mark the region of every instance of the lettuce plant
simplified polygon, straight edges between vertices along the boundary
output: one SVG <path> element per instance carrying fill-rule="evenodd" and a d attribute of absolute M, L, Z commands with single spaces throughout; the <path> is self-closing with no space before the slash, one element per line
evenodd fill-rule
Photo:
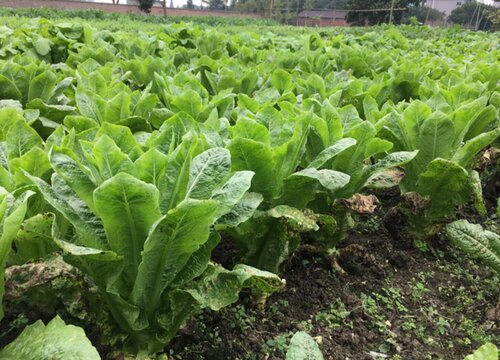
<path fill-rule="evenodd" d="M 31 360 L 53 358 L 63 358 L 97 360 L 101 359 L 97 351 L 92 345 L 81 328 L 71 325 L 67 325 L 58 315 L 46 325 L 40 320 L 26 327 L 20 335 L 12 342 L 0 350 L 0 358 L 7 359 L 21 358 Z"/>
<path fill-rule="evenodd" d="M 459 220 L 446 225 L 446 233 L 449 239 L 467 255 L 473 258 L 480 260 L 497 273 L 500 273 L 500 236 L 497 234 L 487 230 L 484 230 L 481 225 L 472 224 L 465 220 Z"/>
<path fill-rule="evenodd" d="M 17 200 L 12 194 L 7 192 L 4 188 L 0 188 L 0 320 L 3 318 L 4 314 L 1 304 L 4 293 L 4 272 L 8 256 L 10 252 L 12 243 L 16 236 L 18 231 L 22 224 L 28 207 L 28 200 L 34 193 L 30 191 L 24 192 Z"/>
<path fill-rule="evenodd" d="M 379 112 L 376 103 L 365 101 L 365 111 L 369 120 L 362 120 L 356 108 L 352 105 L 336 108 L 338 99 L 332 97 L 322 102 L 322 107 L 312 108 L 317 116 L 313 116 L 311 130 L 306 152 L 303 161 L 304 166 L 313 167 L 320 169 L 330 169 L 350 175 L 348 183 L 332 192 L 325 194 L 321 201 L 316 200 L 311 206 L 317 212 L 334 216 L 328 221 L 336 223 L 333 233 L 322 237 L 322 246 L 329 252 L 333 252 L 337 244 L 347 236 L 347 231 L 354 225 L 351 209 L 346 205 L 350 199 L 361 194 L 369 188 L 382 188 L 397 185 L 397 181 L 391 178 L 390 170 L 408 164 L 416 155 L 418 151 L 399 151 L 393 152 L 393 143 L 377 136 L 376 119 L 384 117 Z M 338 142 L 350 141 L 351 145 L 334 157 L 325 157 Z"/>
<path fill-rule="evenodd" d="M 433 111 L 430 106 L 420 101 L 413 101 L 402 114 L 395 114 L 379 121 L 378 125 L 383 136 L 393 142 L 396 150 L 420 150 L 414 160 L 405 166 L 405 176 L 400 185 L 401 190 L 408 198 L 407 214 L 411 229 L 417 238 L 424 239 L 437 231 L 436 223 L 454 214 L 457 205 L 462 205 L 469 201 L 476 192 L 473 186 L 479 187 L 477 178 L 472 170 L 473 161 L 476 155 L 500 136 L 497 117 L 498 111 L 491 105 L 487 105 L 487 97 L 481 97 L 473 101 L 466 102 L 453 111 L 446 113 L 439 110 Z M 440 101 L 439 106 L 445 106 Z"/>
<path fill-rule="evenodd" d="M 102 132 L 97 134 L 94 142 L 76 141 L 72 148 L 54 145 L 49 157 L 54 170 L 50 184 L 41 179 L 28 174 L 48 203 L 57 211 L 53 229 L 54 242 L 64 251 L 67 261 L 78 267 L 96 283 L 115 321 L 128 335 L 127 349 L 140 353 L 151 354 L 161 350 L 174 336 L 179 328 L 198 310 L 206 307 L 216 310 L 237 300 L 239 291 L 245 287 L 255 288 L 264 293 L 275 291 L 281 287 L 280 278 L 242 264 L 230 271 L 210 262 L 211 253 L 220 239 L 213 226 L 234 226 L 252 215 L 252 211 L 237 206 L 244 199 L 254 174 L 250 171 L 239 171 L 230 176 L 231 162 L 229 151 L 222 148 L 213 148 L 200 152 L 198 138 L 188 135 L 178 146 L 165 155 L 154 148 L 142 153 L 128 128 L 113 126 L 113 134 L 118 143 Z"/>
<path fill-rule="evenodd" d="M 243 255 L 243 261 L 256 267 L 278 273 L 282 263 L 288 259 L 300 242 L 300 233 L 317 230 L 316 216 L 308 213 L 307 208 L 309 204 L 322 194 L 332 193 L 346 185 L 350 178 L 348 174 L 328 169 L 320 169 L 320 166 L 356 143 L 353 139 L 342 139 L 321 153 L 303 170 L 298 169 L 305 151 L 310 127 L 307 115 L 299 115 L 295 121 L 285 120 L 285 116 L 273 111 L 269 116 L 259 122 L 250 118 L 241 118 L 230 130 L 231 138 L 227 146 L 232 156 L 232 171 L 252 170 L 255 174 L 252 182 L 251 191 L 261 194 L 264 199 L 252 219 L 231 230 L 231 234 L 236 240 Z"/>
<path fill-rule="evenodd" d="M 11 107 L 0 109 L 0 120 L 2 124 L 0 128 L 0 185 L 9 191 L 12 192 L 30 183 L 21 171 L 25 170 L 29 172 L 33 175 L 48 179 L 52 171 L 47 154 L 44 149 L 44 141 L 29 123 L 33 124 L 32 112 L 24 112 L 19 109 Z M 34 119 L 36 119 L 37 114 L 34 114 Z"/>

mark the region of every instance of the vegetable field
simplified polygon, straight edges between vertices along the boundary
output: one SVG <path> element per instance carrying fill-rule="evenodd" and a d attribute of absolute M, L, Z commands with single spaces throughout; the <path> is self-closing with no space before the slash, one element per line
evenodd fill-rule
<path fill-rule="evenodd" d="M 0 299 L 3 303 L 0 313 L 0 359 L 324 359 L 462 359 L 484 344 L 473 359 L 494 359 L 500 336 L 500 241 L 499 160 L 500 130 L 500 45 L 498 34 L 422 27 L 389 27 L 316 30 L 284 27 L 198 26 L 191 24 L 148 25 L 128 19 L 109 29 L 107 23 L 6 17 L 0 32 Z"/>

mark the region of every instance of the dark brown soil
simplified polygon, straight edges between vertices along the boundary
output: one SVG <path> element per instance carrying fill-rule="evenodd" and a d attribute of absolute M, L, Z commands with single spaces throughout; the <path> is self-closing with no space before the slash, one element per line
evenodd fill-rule
<path fill-rule="evenodd" d="M 485 341 L 500 342 L 499 323 L 486 319 L 486 313 L 497 304 L 500 294 L 497 279 L 487 269 L 466 260 L 442 239 L 433 245 L 436 254 L 426 253 L 405 244 L 396 243 L 386 230 L 379 224 L 367 224 L 361 219 L 362 232 L 353 232 L 340 251 L 339 264 L 348 274 L 342 275 L 332 269 L 329 261 L 304 250 L 294 257 L 284 275 L 286 286 L 282 291 L 269 297 L 264 310 L 258 310 L 248 296 L 243 296 L 239 303 L 218 313 L 207 311 L 191 322 L 174 340 L 170 347 L 170 354 L 182 360 L 214 359 L 284 359 L 289 339 L 295 331 L 306 330 L 318 341 L 326 359 L 374 359 L 377 353 L 384 353 L 393 359 L 462 359 Z M 225 254 L 232 247 L 227 238 L 220 246 Z M 222 259 L 227 264 L 229 259 Z"/>

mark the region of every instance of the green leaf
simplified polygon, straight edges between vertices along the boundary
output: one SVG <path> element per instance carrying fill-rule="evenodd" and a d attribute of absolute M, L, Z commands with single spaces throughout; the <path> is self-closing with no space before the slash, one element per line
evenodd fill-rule
<path fill-rule="evenodd" d="M 280 267 L 291 255 L 300 243 L 300 236 L 298 232 L 292 230 L 289 226 L 298 222 L 291 219 L 289 225 L 286 218 L 280 217 L 277 210 L 276 214 L 277 218 L 273 218 L 266 212 L 256 212 L 252 218 L 241 224 L 236 229 L 231 229 L 230 233 L 237 243 L 241 253 L 244 254 L 243 259 L 243 263 L 253 266 L 257 268 L 275 273 L 279 273 Z M 298 221 L 304 215 L 297 210 Z M 289 215 L 293 216 L 293 213 Z"/>
<path fill-rule="evenodd" d="M 250 171 L 241 171 L 235 173 L 229 180 L 218 189 L 213 192 L 211 199 L 216 200 L 219 204 L 216 214 L 217 219 L 231 211 L 236 204 L 240 201 L 251 186 L 251 183 L 254 173 Z"/>
<path fill-rule="evenodd" d="M 287 219 L 290 224 L 292 224 L 293 228 L 300 231 L 315 231 L 319 229 L 318 225 L 314 219 L 305 215 L 303 211 L 284 205 L 280 205 L 271 209 L 266 213 L 273 218 L 283 218 Z"/>
<path fill-rule="evenodd" d="M 228 150 L 221 148 L 212 148 L 196 156 L 192 161 L 190 169 L 189 181 L 186 193 L 186 198 L 199 199 L 209 199 L 216 188 L 220 186 L 221 182 L 228 177 L 231 166 L 231 156 Z"/>
<path fill-rule="evenodd" d="M 0 98 L 2 99 L 6 99 L 21 100 L 22 98 L 22 94 L 21 92 L 13 81 L 1 74 L 0 75 Z"/>
<path fill-rule="evenodd" d="M 133 282 L 136 277 L 145 240 L 153 223 L 159 219 L 161 215 L 159 209 L 159 192 L 155 186 L 141 181 L 126 173 L 120 173 L 101 184 L 94 192 L 94 201 L 96 212 L 102 220 L 111 250 L 124 257 L 124 271 L 129 281 Z"/>
<path fill-rule="evenodd" d="M 451 118 L 454 124 L 456 131 L 456 136 L 452 145 L 456 149 L 464 139 L 471 126 L 473 125 L 480 114 L 487 104 L 487 96 L 483 96 L 462 105 L 452 113 Z"/>
<path fill-rule="evenodd" d="M 171 105 L 173 105 L 178 111 L 182 111 L 187 113 L 195 119 L 197 119 L 202 111 L 203 107 L 202 99 L 198 93 L 194 90 L 188 89 L 179 96 L 174 97 L 171 101 Z"/>
<path fill-rule="evenodd" d="M 49 120 L 56 124 L 62 123 L 66 116 L 70 116 L 70 114 L 74 114 L 75 110 L 74 106 L 62 105 L 58 105 L 48 104 L 43 101 L 39 98 L 35 98 L 27 103 L 26 106 L 27 109 L 32 109 L 40 111 L 41 118 L 39 118 L 39 121 L 43 120 L 43 118 L 46 118 L 45 123 Z"/>
<path fill-rule="evenodd" d="M 16 250 L 16 262 L 19 264 L 23 264 L 46 257 L 49 254 L 57 250 L 57 248 L 52 239 L 52 224 L 54 219 L 54 215 L 50 213 L 46 214 L 38 214 L 24 221 L 21 228 L 18 232 L 15 240 Z"/>
<path fill-rule="evenodd" d="M 316 157 L 308 166 L 308 168 L 313 168 L 320 169 L 324 164 L 343 151 L 357 144 L 357 140 L 350 138 L 345 138 L 338 141 L 331 146 L 325 149 L 319 154 Z"/>
<path fill-rule="evenodd" d="M 418 144 L 419 153 L 416 158 L 415 162 L 419 168 L 423 169 L 433 160 L 439 157 L 445 159 L 449 159 L 453 148 L 453 142 L 455 138 L 455 130 L 453 122 L 450 119 L 433 116 L 423 122 Z"/>
<path fill-rule="evenodd" d="M 152 184 L 158 187 L 161 181 L 161 178 L 164 176 L 166 167 L 168 162 L 168 157 L 160 152 L 155 148 L 151 148 L 135 161 L 135 167 L 137 170 L 137 177 L 141 180 L 148 183 Z"/>
<path fill-rule="evenodd" d="M 231 154 L 231 171 L 240 171 L 249 170 L 255 173 L 252 183 L 252 191 L 262 193 L 265 197 L 270 196 L 276 186 L 276 170 L 274 166 L 274 162 L 272 152 L 270 146 L 261 143 L 250 139 L 236 138 L 231 141 L 227 147 Z"/>
<path fill-rule="evenodd" d="M 154 225 L 144 245 L 144 250 L 131 297 L 132 301 L 150 314 L 156 310 L 159 305 L 160 299 L 163 292 L 181 271 L 191 257 L 209 238 L 209 227 L 214 221 L 217 208 L 217 202 L 210 200 L 201 201 L 188 199 L 175 208 L 171 210 Z"/>
<path fill-rule="evenodd" d="M 48 159 L 47 153 L 39 147 L 34 147 L 19 158 L 12 159 L 9 163 L 11 173 L 15 175 L 17 186 L 29 184 L 32 182 L 25 177 L 22 170 L 26 171 L 32 175 L 48 180 L 52 171 L 51 165 Z"/>
<path fill-rule="evenodd" d="M 104 121 L 115 124 L 119 122 L 120 120 L 128 118 L 131 114 L 130 108 L 131 102 L 130 95 L 125 92 L 120 92 L 107 102 L 104 114 Z"/>
<path fill-rule="evenodd" d="M 241 138 L 256 140 L 255 141 L 268 145 L 270 144 L 270 134 L 268 129 L 263 125 L 251 119 L 247 118 L 240 118 L 236 123 L 230 130 L 232 138 L 242 137 Z"/>
<path fill-rule="evenodd" d="M 45 103 L 48 103 L 51 97 L 57 81 L 57 77 L 52 71 L 46 71 L 30 80 L 29 85 L 28 97 L 28 101 L 39 99 Z"/>
<path fill-rule="evenodd" d="M 0 205 L 0 221 L 1 225 L 0 244 L 0 321 L 4 316 L 4 312 L 2 306 L 2 301 L 4 293 L 4 272 L 8 255 L 11 249 L 11 245 L 16 236 L 19 229 L 24 219 L 27 209 L 28 199 L 35 193 L 28 191 L 21 196 L 21 198 L 16 201 L 12 199 L 10 194 L 3 194 Z"/>
<path fill-rule="evenodd" d="M 448 160 L 438 158 L 432 161 L 425 172 L 421 174 L 416 187 L 418 194 L 429 197 L 431 202 L 429 210 L 429 215 L 433 218 L 442 218 L 454 214 L 455 210 L 455 206 L 465 204 L 470 198 L 471 190 L 469 182 L 469 176 L 466 170 L 457 164 Z"/>
<path fill-rule="evenodd" d="M 77 133 L 93 128 L 99 127 L 99 124 L 93 119 L 87 117 L 81 116 L 77 116 L 69 115 L 64 118 L 64 125 L 69 129 L 75 129 Z"/>
<path fill-rule="evenodd" d="M 37 37 L 37 38 L 33 43 L 33 45 L 37 53 L 42 56 L 45 56 L 49 54 L 51 50 L 51 47 L 53 44 L 50 40 L 42 37 Z"/>
<path fill-rule="evenodd" d="M 262 195 L 257 193 L 245 193 L 241 200 L 227 213 L 221 217 L 217 221 L 217 227 L 221 229 L 231 227 L 235 227 L 251 218 L 263 200 Z"/>
<path fill-rule="evenodd" d="M 17 121 L 10 127 L 6 135 L 7 152 L 9 159 L 20 157 L 27 153 L 35 147 L 42 147 L 42 140 L 35 130 L 29 126 L 26 122 L 22 121 Z"/>
<path fill-rule="evenodd" d="M 459 220 L 447 225 L 446 232 L 452 242 L 469 256 L 476 259 L 479 259 L 493 270 L 500 274 L 500 236 L 492 232 L 485 230 L 479 225 L 472 224 L 465 220 Z"/>
<path fill-rule="evenodd" d="M 436 114 L 432 116 L 432 109 L 426 104 L 419 100 L 411 102 L 407 109 L 405 110 L 399 123 L 402 128 L 404 135 L 402 141 L 406 144 L 405 149 L 409 150 L 418 149 L 420 136 L 421 138 L 423 124 L 430 119 L 435 119 L 430 123 L 434 125 L 437 118 Z"/>
<path fill-rule="evenodd" d="M 94 210 L 93 197 L 93 192 L 96 187 L 96 185 L 89 175 L 89 169 L 87 169 L 77 160 L 75 155 L 68 149 L 64 148 L 60 148 L 56 146 L 52 148 L 49 154 L 52 166 L 56 172 L 66 183 L 85 203 L 91 210 Z"/>
<path fill-rule="evenodd" d="M 96 138 L 103 137 L 101 136 L 105 135 L 112 139 L 116 145 L 120 148 L 122 152 L 128 155 L 133 162 L 144 152 L 141 149 L 140 145 L 132 132 L 129 128 L 125 126 L 117 125 L 106 122 L 100 126 L 99 130 L 96 135 Z"/>
<path fill-rule="evenodd" d="M 395 152 L 388 155 L 373 165 L 373 172 L 381 171 L 392 168 L 401 166 L 407 164 L 415 158 L 419 152 L 419 149 L 411 152 L 407 151 Z"/>
<path fill-rule="evenodd" d="M 376 155 L 383 153 L 385 153 L 391 150 L 393 146 L 393 143 L 389 141 L 375 137 L 375 138 L 370 139 L 366 144 L 365 150 L 363 155 L 365 159 L 368 159 Z"/>
<path fill-rule="evenodd" d="M 242 288 L 249 288 L 257 290 L 263 293 L 271 293 L 277 291 L 283 286 L 280 278 L 274 274 L 245 265 L 236 265 L 232 271 L 227 270 L 219 266 L 210 265 L 206 272 L 193 289 L 188 290 L 189 294 L 195 298 L 201 308 L 207 308 L 217 311 L 226 306 L 235 302 L 239 299 L 239 293 Z"/>
<path fill-rule="evenodd" d="M 72 190 L 64 181 L 61 177 L 56 174 L 52 174 L 52 187 L 40 178 L 34 177 L 25 172 L 25 175 L 32 180 L 35 185 L 36 185 L 46 201 L 60 213 L 74 226 L 77 233 L 79 242 L 86 246 L 99 249 L 106 249 L 107 247 L 105 236 L 101 223 L 90 210 L 87 206 Z"/>
<path fill-rule="evenodd" d="M 75 95 L 75 99 L 76 103 L 81 115 L 96 120 L 100 124 L 104 122 L 106 105 L 106 102 L 96 94 L 95 94 L 88 90 L 78 87 Z"/>
<path fill-rule="evenodd" d="M 295 333 L 291 340 L 286 356 L 286 360 L 322 360 L 324 359 L 318 345 L 311 336 L 304 332 L 300 331 L 300 332 Z"/>
<path fill-rule="evenodd" d="M 292 138 L 286 143 L 277 148 L 272 149 L 277 169 L 273 170 L 278 173 L 279 184 L 276 184 L 280 187 L 283 179 L 294 173 L 301 160 L 301 158 L 304 152 L 309 132 L 309 123 L 307 118 L 301 118 L 295 128 Z"/>
<path fill-rule="evenodd" d="M 15 340 L 0 351 L 0 359 L 4 360 L 23 359 L 29 360 L 52 359 L 97 360 L 101 359 L 98 353 L 86 336 L 82 328 L 67 324 L 57 316 L 46 325 L 40 320 L 26 327 L 21 334 Z"/>
<path fill-rule="evenodd" d="M 213 251 L 220 241 L 220 235 L 216 232 L 210 232 L 209 239 L 198 248 L 198 250 L 193 253 L 185 265 L 172 282 L 170 286 L 172 288 L 177 288 L 200 276 L 208 267 Z"/>
<path fill-rule="evenodd" d="M 161 180 L 158 187 L 160 194 L 160 207 L 162 214 L 173 208 L 185 198 L 189 179 L 190 179 L 190 167 L 193 154 L 195 153 L 198 142 L 196 138 L 191 138 L 183 141 L 170 155 L 165 171 L 165 175 Z"/>
<path fill-rule="evenodd" d="M 272 75 L 271 80 L 272 85 L 282 93 L 293 88 L 293 84 L 291 76 L 288 72 L 282 69 L 278 69 L 274 71 Z"/>
<path fill-rule="evenodd" d="M 134 165 L 130 158 L 125 154 L 121 150 L 109 136 L 103 135 L 95 142 L 92 150 L 95 158 L 95 161 L 102 179 L 104 180 L 109 179 L 115 175 L 122 172 L 130 174 L 135 174 L 136 170 Z"/>
<path fill-rule="evenodd" d="M 493 344 L 488 342 L 483 345 L 479 348 L 472 354 L 467 356 L 464 360 L 498 360 L 498 351 L 497 347 Z"/>
<path fill-rule="evenodd" d="M 0 108 L 0 141 L 4 142 L 7 138 L 7 134 L 11 126 L 20 121 L 23 122 L 25 121 L 22 115 L 22 105 L 20 110 L 12 107 Z"/>
<path fill-rule="evenodd" d="M 460 148 L 456 151 L 452 158 L 452 160 L 456 162 L 463 167 L 467 167 L 478 153 L 485 148 L 494 141 L 500 136 L 500 128 L 487 132 L 481 134 L 469 140 Z"/>
<path fill-rule="evenodd" d="M 376 100 L 372 97 L 368 95 L 364 97 L 363 102 L 363 110 L 365 117 L 365 119 L 373 124 L 374 124 L 379 120 L 380 114 Z"/>
<path fill-rule="evenodd" d="M 494 127 L 496 123 L 498 127 L 497 116 L 498 107 L 495 107 L 490 100 L 490 104 L 484 108 L 482 110 L 474 120 L 474 122 L 469 128 L 464 140 L 465 141 L 469 140 L 479 135 L 484 132 L 486 132 Z"/>
<path fill-rule="evenodd" d="M 317 180 L 324 188 L 330 191 L 334 191 L 338 190 L 342 188 L 349 183 L 350 176 L 341 172 L 325 169 L 319 170 L 313 168 L 309 168 L 296 172 L 286 179 L 288 180 L 294 177 L 305 177 Z"/>
<path fill-rule="evenodd" d="M 276 205 L 282 204 L 294 207 L 300 209 L 306 208 L 310 202 L 312 202 L 321 191 L 319 187 L 320 184 L 318 180 L 319 174 L 316 176 L 296 176 L 293 174 L 284 180 L 283 190 L 278 199 L 273 199 L 273 204 Z M 325 176 L 326 179 L 329 176 Z"/>

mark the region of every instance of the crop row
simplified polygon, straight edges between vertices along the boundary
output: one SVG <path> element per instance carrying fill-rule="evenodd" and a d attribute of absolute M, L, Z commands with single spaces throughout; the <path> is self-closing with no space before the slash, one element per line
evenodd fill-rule
<path fill-rule="evenodd" d="M 393 28 L 355 33 L 267 34 L 204 30 L 188 25 L 170 25 L 148 33 L 97 31 L 86 25 L 39 20 L 13 29 L 3 28 L 0 38 L 0 168 L 2 235 L 0 246 L 0 268 L 46 258 L 57 251 L 64 253 L 64 260 L 88 276 L 98 288 L 102 307 L 126 335 L 125 348 L 130 353 L 153 354 L 162 350 L 191 316 L 203 308 L 217 310 L 236 301 L 242 288 L 250 288 L 260 298 L 281 288 L 280 270 L 305 238 L 334 263 L 337 247 L 355 223 L 356 213 L 370 213 L 376 199 L 367 193 L 391 187 L 400 187 L 409 235 L 422 244 L 455 215 L 457 207 L 473 201 L 479 214 L 486 215 L 478 172 L 474 170 L 476 156 L 499 139 L 500 76 L 498 43 L 493 36 L 440 30 L 441 37 L 425 38 L 426 30 L 406 29 L 408 36 Z M 239 264 L 230 271 L 209 260 L 222 235 L 230 237 L 239 250 Z M 487 259 L 494 269 L 498 264 L 498 236 L 488 232 L 493 247 Z M 460 225 L 470 230 L 467 224 L 456 223 L 447 230 L 461 239 Z"/>

